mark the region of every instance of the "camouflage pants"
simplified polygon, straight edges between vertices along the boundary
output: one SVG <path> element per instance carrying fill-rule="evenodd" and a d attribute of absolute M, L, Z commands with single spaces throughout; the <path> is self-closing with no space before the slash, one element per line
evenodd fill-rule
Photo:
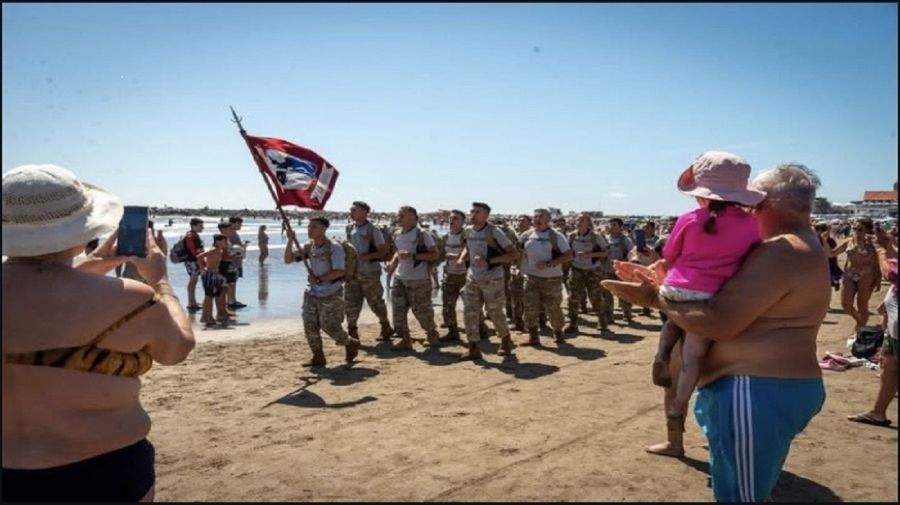
<path fill-rule="evenodd" d="M 449 274 L 445 272 L 441 283 L 442 295 L 442 308 L 443 322 L 450 328 L 458 328 L 456 308 L 458 300 L 466 283 L 466 274 Z"/>
<path fill-rule="evenodd" d="M 410 333 L 408 325 L 407 313 L 411 309 L 417 320 L 425 331 L 430 334 L 436 333 L 433 310 L 431 303 L 431 279 L 415 280 L 402 280 L 395 277 L 391 292 L 391 298 L 393 317 L 393 324 L 396 334 L 401 337 L 409 337 Z"/>
<path fill-rule="evenodd" d="M 371 274 L 358 274 L 354 280 L 346 282 L 344 288 L 344 297 L 348 327 L 352 328 L 356 327 L 363 305 L 363 301 L 367 302 L 371 310 L 375 313 L 382 325 L 388 322 L 387 310 L 384 298 L 384 290 L 380 278 L 380 272 Z"/>
<path fill-rule="evenodd" d="M 570 269 L 569 280 L 568 314 L 570 321 L 575 321 L 583 304 L 586 294 L 590 301 L 592 308 L 599 318 L 604 317 L 605 311 L 605 304 L 602 293 L 603 289 L 600 283 L 601 277 L 599 272 L 595 270 L 582 270 L 574 267 Z"/>
<path fill-rule="evenodd" d="M 339 345 L 343 346 L 348 343 L 349 337 L 342 326 L 344 315 L 344 305 L 342 293 L 338 292 L 332 295 L 324 297 L 311 296 L 308 292 L 304 292 L 302 316 L 305 335 L 310 348 L 314 353 L 323 351 L 323 343 L 320 331 L 321 329 Z"/>
<path fill-rule="evenodd" d="M 606 319 L 608 323 L 613 323 L 613 316 L 615 300 L 611 292 L 601 286 L 601 291 L 603 298 L 603 308 L 606 315 Z M 625 314 L 630 314 L 632 309 L 632 304 L 619 299 L 619 306 Z M 617 276 L 613 273 L 602 273 L 602 280 L 619 280 Z"/>
<path fill-rule="evenodd" d="M 523 297 L 524 307 L 524 319 L 525 327 L 530 330 L 538 328 L 540 316 L 544 309 L 548 313 L 552 329 L 556 331 L 562 331 L 564 322 L 561 305 L 562 301 L 562 277 L 543 278 L 530 275 L 526 275 L 524 283 L 524 293 Z"/>
<path fill-rule="evenodd" d="M 510 285 L 510 300 L 512 311 L 511 316 L 514 322 L 523 319 L 524 315 L 523 295 L 524 291 L 524 282 L 525 274 L 518 270 L 511 277 L 509 287 Z"/>
<path fill-rule="evenodd" d="M 503 313 L 505 301 L 504 296 L 504 279 L 477 281 L 471 280 L 467 282 L 463 291 L 464 313 L 467 340 L 471 343 L 477 343 L 480 339 L 479 326 L 482 322 L 482 305 L 486 309 L 497 333 L 501 338 L 510 335 L 506 319 Z"/>
<path fill-rule="evenodd" d="M 509 319 L 513 317 L 512 299 L 511 292 L 511 282 L 512 278 L 511 273 L 511 267 L 508 263 L 503 265 L 504 273 L 504 285 L 505 305 L 506 315 Z"/>

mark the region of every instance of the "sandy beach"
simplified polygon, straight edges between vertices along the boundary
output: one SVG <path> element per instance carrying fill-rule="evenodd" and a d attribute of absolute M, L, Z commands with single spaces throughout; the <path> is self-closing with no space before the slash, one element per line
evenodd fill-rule
<path fill-rule="evenodd" d="M 375 344 L 377 322 L 366 307 L 360 330 L 364 348 L 351 368 L 343 366 L 343 350 L 326 338 L 327 369 L 312 371 L 299 365 L 311 355 L 302 336 L 298 299 L 297 318 L 261 322 L 219 331 L 196 331 L 198 346 L 183 364 L 170 367 L 157 365 L 145 376 L 142 400 L 154 421 L 150 439 L 157 447 L 157 501 L 182 501 L 711 501 L 705 440 L 691 415 L 686 427 L 686 457 L 680 460 L 646 454 L 642 447 L 665 439 L 662 390 L 652 385 L 649 366 L 656 347 L 660 319 L 637 316 L 633 327 L 614 326 L 615 335 L 599 336 L 593 316 L 583 316 L 582 333 L 559 348 L 546 333 L 543 348 L 518 347 L 512 360 L 497 356 L 498 338 L 484 345 L 485 363 L 457 362 L 462 345 L 426 351 L 418 341 L 415 355 L 390 352 L 384 343 Z M 773 498 L 777 501 L 897 501 L 897 400 L 888 412 L 895 425 L 885 429 L 848 422 L 845 416 L 869 409 L 878 384 L 877 371 L 855 367 L 845 372 L 823 371 L 828 395 L 823 410 L 795 441 Z M 819 357 L 829 350 L 849 353 L 844 344 L 852 329 L 852 320 L 841 312 L 836 292 L 818 339 Z M 873 313 L 884 292 L 873 295 Z M 425 337 L 413 322 L 414 337 Z M 528 337 L 514 332 L 517 343 Z"/>

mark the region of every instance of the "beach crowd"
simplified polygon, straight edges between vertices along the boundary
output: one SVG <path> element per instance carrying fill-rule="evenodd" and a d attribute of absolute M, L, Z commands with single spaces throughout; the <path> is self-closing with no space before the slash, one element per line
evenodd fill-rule
<path fill-rule="evenodd" d="M 834 290 L 840 291 L 842 308 L 854 321 L 857 334 L 870 330 L 869 300 L 887 284 L 877 326 L 884 335 L 880 355 L 882 373 L 872 410 L 848 416 L 849 421 L 886 426 L 886 409 L 897 393 L 897 229 L 866 218 L 816 222 L 811 213 L 820 181 L 813 171 L 798 163 L 780 164 L 750 178 L 751 164 L 733 153 L 711 151 L 700 154 L 677 178 L 677 190 L 695 199 L 696 208 L 674 219 L 632 221 L 581 214 L 564 217 L 542 207 L 513 219 L 493 217 L 490 202 L 478 201 L 440 215 L 450 228 L 443 234 L 420 222 L 417 208 L 401 206 L 390 223 L 380 226 L 370 220 L 371 204 L 356 200 L 349 209 L 351 222 L 337 240 L 327 236 L 332 223 L 324 214 L 307 219 L 308 242 L 300 243 L 291 227 L 282 227 L 289 241 L 280 260 L 307 270 L 308 287 L 302 294 L 301 319 L 310 357 L 303 366 L 326 366 L 323 333 L 344 349 L 345 363 L 353 364 L 364 340 L 385 340 L 396 353 L 415 353 L 418 341 L 428 348 L 462 345 L 459 361 L 484 360 L 484 341 L 499 338 L 498 356 L 511 357 L 518 346 L 564 345 L 593 319 L 599 332 L 612 334 L 635 323 L 635 313 L 662 319 L 658 348 L 647 373 L 662 391 L 667 439 L 645 449 L 652 454 L 680 457 L 684 454 L 683 432 L 690 399 L 696 393 L 693 413 L 708 439 L 713 493 L 717 501 L 763 501 L 770 497 L 793 440 L 821 410 L 826 394 L 815 341 Z M 188 312 L 200 312 L 204 327 L 235 323 L 244 305 L 237 297 L 248 242 L 241 237 L 242 216 L 222 220 L 208 247 L 202 240 L 203 220 L 192 218 L 189 231 L 171 245 L 148 228 L 146 257 L 115 256 L 116 228 L 123 211 L 119 198 L 54 165 L 25 165 L 3 175 L 3 315 L 3 498 L 11 500 L 152 500 L 155 480 L 153 447 L 147 439 L 151 421 L 139 402 L 140 378 L 155 362 L 166 366 L 184 361 L 195 344 Z M 167 276 L 168 263 L 182 263 L 188 275 L 186 305 L 177 298 Z M 378 317 L 380 332 L 364 335 L 358 322 L 365 305 Z M 256 230 L 260 265 L 269 259 L 265 225 Z M 409 324 L 410 311 L 424 334 L 415 339 Z M 440 291 L 440 322 L 431 300 Z"/>

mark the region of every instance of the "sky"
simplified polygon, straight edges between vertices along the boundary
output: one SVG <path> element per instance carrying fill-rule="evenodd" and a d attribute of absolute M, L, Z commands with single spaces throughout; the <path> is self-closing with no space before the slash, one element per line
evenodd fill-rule
<path fill-rule="evenodd" d="M 838 203 L 861 199 L 864 190 L 891 190 L 898 171 L 898 8 L 896 4 L 6 4 L 2 4 L 2 171 L 30 163 L 53 163 L 119 195 L 127 205 L 273 209 L 271 198 L 229 114 L 234 105 L 250 135 L 276 137 L 314 149 L 341 173 L 326 210 L 347 210 L 353 200 L 365 200 L 378 212 L 411 204 L 421 211 L 469 207 L 473 200 L 489 202 L 495 213 L 517 213 L 548 206 L 568 211 L 597 210 L 610 214 L 679 215 L 697 204 L 675 188 L 678 175 L 703 150 L 726 150 L 746 158 L 756 174 L 779 163 L 798 161 L 813 169 L 823 180 L 819 195 Z"/>

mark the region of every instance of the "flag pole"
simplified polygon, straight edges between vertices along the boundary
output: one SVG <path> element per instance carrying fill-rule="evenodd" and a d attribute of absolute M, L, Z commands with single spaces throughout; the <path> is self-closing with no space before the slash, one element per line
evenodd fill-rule
<path fill-rule="evenodd" d="M 283 224 L 290 233 L 293 238 L 293 243 L 303 255 L 303 263 L 311 276 L 313 276 L 311 267 L 296 236 L 291 226 L 290 221 L 278 200 L 277 196 L 274 191 L 269 181 L 264 174 L 260 170 L 260 174 L 264 181 L 283 220 Z M 241 135 L 247 145 L 256 164 L 258 169 L 262 164 L 258 154 L 251 144 L 241 123 L 242 118 L 237 115 L 234 109 L 230 106 L 233 117 L 232 121 L 238 126 Z M 290 242 L 287 247 L 291 247 Z"/>

